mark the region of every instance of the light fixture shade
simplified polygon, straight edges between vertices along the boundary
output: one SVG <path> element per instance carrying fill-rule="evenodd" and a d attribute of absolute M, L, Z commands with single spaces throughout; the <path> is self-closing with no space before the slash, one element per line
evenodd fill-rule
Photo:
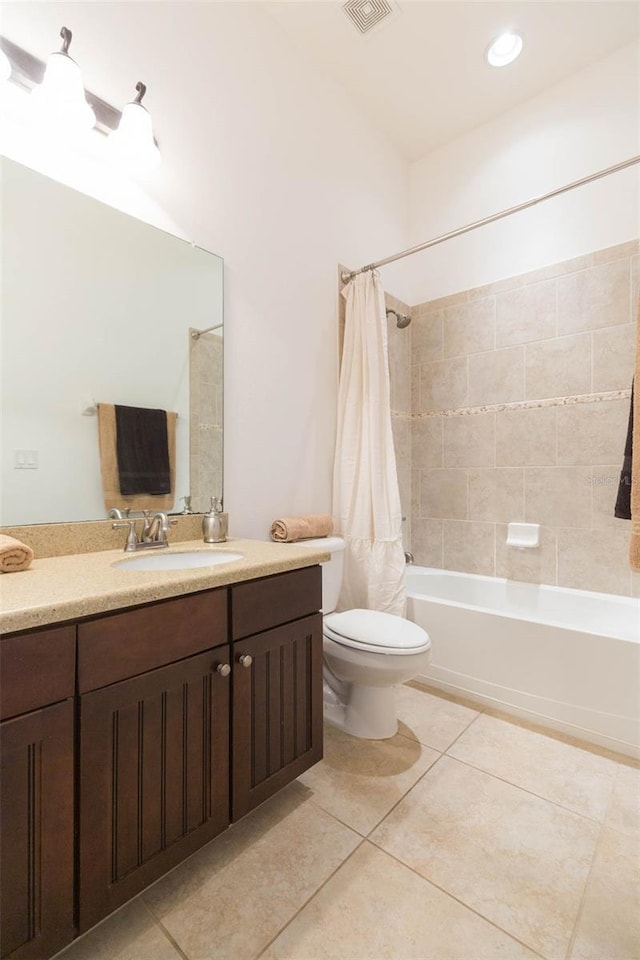
<path fill-rule="evenodd" d="M 514 61 L 521 53 L 523 46 L 523 41 L 520 35 L 514 32 L 508 31 L 495 38 L 489 45 L 486 50 L 485 55 L 488 63 L 492 66 L 498 67 L 507 65 Z"/>
<path fill-rule="evenodd" d="M 12 71 L 11 63 L 4 51 L 0 49 L 0 83 L 9 79 Z"/>
<path fill-rule="evenodd" d="M 118 128 L 110 135 L 109 140 L 113 155 L 121 164 L 132 170 L 142 172 L 157 166 L 161 160 L 161 155 L 154 138 L 150 114 L 140 101 L 147 89 L 144 84 L 138 83 L 136 87 L 138 94 L 136 100 L 124 106 Z"/>
<path fill-rule="evenodd" d="M 95 125 L 96 120 L 94 112 L 86 100 L 80 68 L 67 52 L 71 39 L 71 31 L 63 27 L 60 34 L 63 39 L 62 51 L 50 54 L 42 83 L 32 91 L 31 99 L 39 120 L 51 126 L 80 131 L 90 129 Z"/>

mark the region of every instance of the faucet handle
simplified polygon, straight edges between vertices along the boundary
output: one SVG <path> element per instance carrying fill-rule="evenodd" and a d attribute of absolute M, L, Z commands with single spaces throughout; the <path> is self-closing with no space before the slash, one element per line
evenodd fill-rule
<path fill-rule="evenodd" d="M 129 531 L 127 536 L 126 543 L 124 548 L 125 552 L 135 551 L 138 543 L 134 519 L 128 519 L 126 520 L 116 521 L 112 523 L 112 529 L 116 529 L 124 527 L 128 527 Z"/>

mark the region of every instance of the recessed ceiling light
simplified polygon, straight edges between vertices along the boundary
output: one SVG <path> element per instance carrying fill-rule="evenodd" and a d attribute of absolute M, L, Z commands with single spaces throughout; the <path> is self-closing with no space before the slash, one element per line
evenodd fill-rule
<path fill-rule="evenodd" d="M 522 51 L 523 43 L 522 39 L 518 34 L 511 32 L 505 32 L 493 40 L 486 49 L 485 54 L 487 62 L 491 65 L 497 67 L 508 65 L 516 59 Z"/>

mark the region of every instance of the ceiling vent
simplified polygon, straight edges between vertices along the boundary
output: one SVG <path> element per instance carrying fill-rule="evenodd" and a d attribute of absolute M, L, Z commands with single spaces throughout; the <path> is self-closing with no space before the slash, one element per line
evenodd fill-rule
<path fill-rule="evenodd" d="M 364 35 L 369 33 L 379 26 L 393 14 L 398 12 L 397 6 L 389 0 L 348 0 L 343 5 L 343 10 L 360 33 Z"/>

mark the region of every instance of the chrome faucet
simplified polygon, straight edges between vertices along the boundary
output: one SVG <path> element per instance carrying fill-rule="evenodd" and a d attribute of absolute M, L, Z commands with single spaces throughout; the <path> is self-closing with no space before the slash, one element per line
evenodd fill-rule
<path fill-rule="evenodd" d="M 124 551 L 131 552 L 168 546 L 167 535 L 171 526 L 176 524 L 178 520 L 170 520 L 164 512 L 158 512 L 151 518 L 149 517 L 150 511 L 143 511 L 143 521 L 140 536 L 138 536 L 135 519 L 120 520 L 112 523 L 112 530 L 127 526 L 128 530 Z"/>

